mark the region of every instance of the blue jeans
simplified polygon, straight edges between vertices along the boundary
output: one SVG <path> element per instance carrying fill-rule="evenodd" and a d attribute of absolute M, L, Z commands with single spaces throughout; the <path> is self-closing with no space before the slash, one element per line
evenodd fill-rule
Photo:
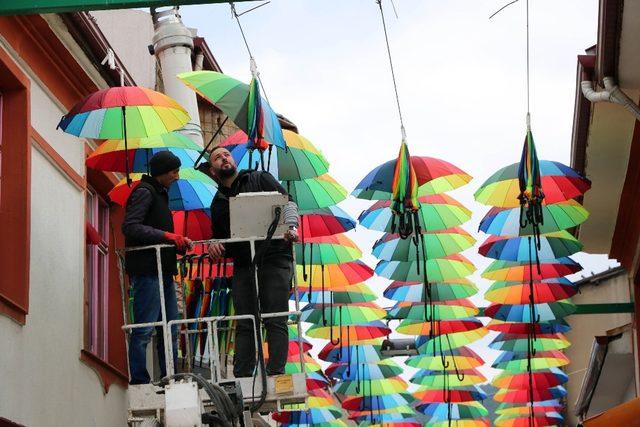
<path fill-rule="evenodd" d="M 133 323 L 148 323 L 162 320 L 158 279 L 157 275 L 130 275 L 131 291 L 133 295 Z M 132 328 L 129 347 L 129 360 L 131 379 L 129 384 L 146 384 L 150 382 L 150 377 L 146 367 L 146 348 L 151 338 L 154 327 Z M 174 283 L 172 275 L 163 275 L 165 305 L 167 321 L 178 319 L 178 310 Z M 157 335 L 156 335 L 158 358 L 162 377 L 166 376 L 163 332 L 162 327 L 156 327 Z M 176 324 L 172 328 L 173 353 L 174 365 L 177 366 L 177 346 L 178 328 Z"/>

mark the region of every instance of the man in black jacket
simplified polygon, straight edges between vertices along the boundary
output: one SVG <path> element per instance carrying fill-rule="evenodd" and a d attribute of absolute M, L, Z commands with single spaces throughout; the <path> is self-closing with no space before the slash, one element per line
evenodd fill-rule
<path fill-rule="evenodd" d="M 294 273 L 291 253 L 292 249 L 291 244 L 298 240 L 297 229 L 298 222 L 297 207 L 291 200 L 282 214 L 289 227 L 283 239 L 275 239 L 267 243 L 257 242 L 256 247 L 260 306 L 263 313 L 285 312 L 289 310 L 289 297 L 291 281 Z M 286 195 L 286 191 L 270 173 L 261 171 L 245 170 L 238 172 L 234 159 L 227 149 L 217 146 L 210 154 L 210 173 L 218 182 L 218 191 L 211 205 L 212 225 L 214 238 L 221 239 L 230 238 L 229 198 L 236 196 L 240 193 L 277 191 Z M 208 253 L 216 260 L 224 256 L 233 258 L 234 270 L 232 289 L 232 297 L 237 314 L 255 314 L 257 306 L 255 295 L 254 273 L 249 242 L 224 244 L 216 243 L 210 245 Z M 265 318 L 264 323 L 267 334 L 269 361 L 266 368 L 268 375 L 284 374 L 288 348 L 287 317 Z M 234 370 L 234 377 L 252 377 L 255 367 L 254 331 L 250 320 L 240 320 L 237 325 Z"/>
<path fill-rule="evenodd" d="M 173 277 L 177 272 L 176 249 L 183 254 L 193 243 L 187 238 L 173 233 L 174 229 L 172 215 L 169 208 L 168 189 L 173 182 L 179 179 L 179 169 L 181 165 L 179 158 L 169 151 L 161 151 L 153 156 L 149 162 L 150 175 L 143 175 L 139 184 L 132 192 L 127 202 L 122 228 L 125 238 L 125 247 L 130 247 L 161 244 L 174 244 L 177 248 L 163 248 L 161 252 L 162 274 L 167 321 L 179 318 Z M 158 270 L 155 249 L 126 252 L 126 270 L 129 276 L 133 298 L 133 323 L 147 323 L 161 320 L 161 311 Z M 131 384 L 145 384 L 150 382 L 150 377 L 146 367 L 146 348 L 153 330 L 151 327 L 133 329 L 130 336 L 129 357 Z M 166 376 L 164 345 L 162 328 L 157 327 L 157 344 L 158 358 L 162 377 Z M 174 367 L 177 355 L 177 327 L 173 326 L 172 331 L 174 350 Z"/>

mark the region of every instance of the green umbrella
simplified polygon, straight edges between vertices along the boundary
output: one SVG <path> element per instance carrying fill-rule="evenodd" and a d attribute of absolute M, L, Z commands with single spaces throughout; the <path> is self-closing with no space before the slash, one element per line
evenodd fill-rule
<path fill-rule="evenodd" d="M 455 365 L 459 370 L 472 369 L 484 365 L 484 360 L 472 350 L 466 347 L 462 347 L 451 350 L 451 352 L 447 351 L 443 356 L 439 355 L 422 355 L 412 356 L 407 359 L 405 363 L 409 366 L 414 368 L 440 371 L 451 368 Z M 443 361 L 447 367 L 443 366 Z"/>
<path fill-rule="evenodd" d="M 366 384 L 360 381 L 350 380 L 343 381 L 334 386 L 334 392 L 343 395 L 350 396 L 363 394 L 361 389 L 366 389 L 368 395 L 386 395 L 398 393 L 407 390 L 407 384 L 401 377 L 393 377 L 395 378 L 390 378 L 374 380 L 368 380 L 364 381 Z"/>
<path fill-rule="evenodd" d="M 325 208 L 336 204 L 346 199 L 347 193 L 346 189 L 343 187 L 328 174 L 325 174 L 320 176 L 299 181 L 284 181 L 283 184 L 297 205 L 301 213 L 316 209 Z"/>
<path fill-rule="evenodd" d="M 535 351 L 561 350 L 570 347 L 570 342 L 560 334 L 544 336 L 537 335 L 534 340 L 530 340 L 525 336 L 509 335 L 509 339 L 501 339 L 501 333 L 493 342 L 489 344 L 490 349 L 512 352 L 527 352 L 531 345 Z"/>
<path fill-rule="evenodd" d="M 378 259 L 390 261 L 415 261 L 420 260 L 425 256 L 430 259 L 444 257 L 461 252 L 473 246 L 476 240 L 462 228 L 456 227 L 455 228 L 423 233 L 422 238 L 424 239 L 425 249 L 423 253 L 420 243 L 413 239 L 403 239 L 397 234 L 385 234 L 374 244 L 372 252 Z"/>
<path fill-rule="evenodd" d="M 551 350 L 549 351 L 539 351 L 534 354 L 528 356 L 527 352 L 519 353 L 504 352 L 495 360 L 491 366 L 496 369 L 500 369 L 512 372 L 524 372 L 528 370 L 529 362 L 528 358 L 530 358 L 530 369 L 534 371 L 564 366 L 568 364 L 569 360 L 565 354 L 557 350 Z"/>
<path fill-rule="evenodd" d="M 326 325 L 357 325 L 372 322 L 372 321 L 384 319 L 386 315 L 386 311 L 378 306 L 374 303 L 353 303 L 351 304 L 335 304 L 328 306 L 320 304 L 308 304 L 302 310 L 301 320 L 310 323 Z"/>
<path fill-rule="evenodd" d="M 296 256 L 296 260 L 299 265 L 316 265 L 339 264 L 357 260 L 362 257 L 362 252 L 352 240 L 342 233 L 329 236 L 307 238 L 303 244 L 295 244 Z"/>
<path fill-rule="evenodd" d="M 425 370 L 423 369 L 414 374 L 409 381 L 413 383 L 424 387 L 424 389 L 442 389 L 445 387 L 459 387 L 480 384 L 486 382 L 487 378 L 475 369 L 463 370 L 459 372 L 460 375 L 446 373 L 444 374 L 440 371 Z"/>
<path fill-rule="evenodd" d="M 394 319 L 403 319 L 426 320 L 433 318 L 433 320 L 450 320 L 475 316 L 479 311 L 477 307 L 467 299 L 439 302 L 429 305 L 422 303 L 399 302 L 392 307 L 388 312 L 388 317 Z"/>
<path fill-rule="evenodd" d="M 371 302 L 378 299 L 378 295 L 364 283 L 358 283 L 358 284 L 346 286 L 338 291 L 315 291 L 311 292 L 310 302 L 315 304 L 322 303 L 334 303 L 341 304 L 367 302 Z M 307 291 L 300 294 L 300 300 L 303 300 L 308 297 Z"/>
<path fill-rule="evenodd" d="M 437 282 L 447 280 L 463 278 L 473 273 L 476 269 L 472 263 L 462 255 L 456 254 L 446 258 L 426 260 L 427 272 L 428 280 Z M 376 274 L 389 279 L 403 281 L 420 281 L 424 280 L 421 261 L 419 266 L 416 262 L 386 261 L 382 260 L 378 264 L 375 269 Z"/>
<path fill-rule="evenodd" d="M 430 283 L 432 301 L 445 301 L 466 298 L 474 295 L 478 293 L 478 287 L 466 279 L 455 279 L 452 281 Z M 424 302 L 424 286 L 422 282 L 406 282 L 394 281 L 388 286 L 384 292 L 384 297 L 391 300 L 409 302 Z"/>

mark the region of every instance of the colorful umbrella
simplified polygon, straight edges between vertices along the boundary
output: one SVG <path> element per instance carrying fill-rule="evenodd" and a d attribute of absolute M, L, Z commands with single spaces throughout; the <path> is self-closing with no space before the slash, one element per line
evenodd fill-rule
<path fill-rule="evenodd" d="M 493 331 L 525 335 L 532 332 L 537 334 L 546 333 L 568 332 L 571 328 L 563 319 L 547 322 L 538 322 L 533 325 L 524 323 L 506 322 L 497 319 L 493 319 L 486 325 L 487 329 Z"/>
<path fill-rule="evenodd" d="M 573 200 L 567 201 L 549 205 L 542 205 L 540 209 L 544 218 L 544 223 L 539 224 L 539 232 L 543 234 L 556 232 L 574 227 L 582 223 L 588 218 L 589 214 L 579 203 Z M 491 208 L 480 222 L 479 230 L 491 235 L 510 236 L 531 236 L 535 234 L 533 228 L 530 223 L 526 227 L 521 227 L 520 218 L 520 208 Z"/>
<path fill-rule="evenodd" d="M 556 320 L 572 314 L 576 311 L 576 306 L 572 303 L 570 299 L 553 302 L 536 304 L 532 308 L 530 304 L 510 305 L 491 303 L 485 310 L 485 316 L 508 322 L 517 322 L 521 323 L 538 322 L 547 322 Z"/>
<path fill-rule="evenodd" d="M 437 282 L 447 280 L 463 278 L 471 274 L 476 270 L 473 264 L 465 257 L 459 254 L 455 254 L 442 259 L 426 259 L 426 273 L 429 280 Z M 389 279 L 403 281 L 419 281 L 424 280 L 423 272 L 418 267 L 416 262 L 386 261 L 381 260 L 377 265 L 375 269 L 376 274 Z"/>
<path fill-rule="evenodd" d="M 416 400 L 410 393 L 404 392 L 399 393 L 377 396 L 374 400 L 367 396 L 350 396 L 345 398 L 342 402 L 342 407 L 347 410 L 352 411 L 384 410 L 404 406 L 412 403 Z"/>
<path fill-rule="evenodd" d="M 458 403 L 484 400 L 487 396 L 485 392 L 477 386 L 472 386 L 446 390 L 433 390 L 421 388 L 413 393 L 415 398 L 425 403 Z"/>
<path fill-rule="evenodd" d="M 316 177 L 327 173 L 329 164 L 321 152 L 309 141 L 297 133 L 287 130 L 282 131 L 287 147 L 286 149 L 277 147 L 275 155 L 271 154 L 268 162 L 268 171 L 277 179 L 283 181 L 296 181 Z M 248 144 L 248 136 L 241 130 L 231 135 L 218 145 L 228 149 L 236 162 L 238 169 L 255 169 L 257 165 L 248 163 L 252 157 Z"/>
<path fill-rule="evenodd" d="M 300 291 L 313 291 L 313 288 L 318 289 L 323 286 L 325 290 L 340 289 L 346 286 L 366 281 L 373 276 L 373 270 L 361 261 L 354 261 L 340 264 L 333 264 L 324 266 L 314 265 L 309 266 L 309 272 L 306 278 L 303 273 L 303 267 L 299 265 L 296 266 L 296 272 Z"/>
<path fill-rule="evenodd" d="M 434 355 L 440 354 L 445 351 L 450 352 L 450 350 L 462 347 L 472 343 L 484 337 L 488 334 L 488 330 L 483 328 L 476 329 L 431 337 L 427 336 L 418 336 L 416 339 L 416 346 L 421 354 Z"/>
<path fill-rule="evenodd" d="M 388 310 L 388 317 L 394 319 L 410 319 L 423 321 L 431 319 L 438 320 L 450 320 L 469 317 L 477 315 L 479 311 L 476 305 L 467 299 L 460 300 L 438 301 L 426 306 L 422 303 L 402 302 L 396 303 L 393 307 Z"/>
<path fill-rule="evenodd" d="M 346 199 L 347 191 L 327 173 L 318 177 L 306 179 L 298 181 L 284 181 L 283 183 L 289 194 L 297 204 L 301 213 L 305 214 L 309 211 L 329 207 Z"/>
<path fill-rule="evenodd" d="M 337 234 L 328 236 L 307 238 L 304 244 L 295 244 L 296 255 L 296 259 L 299 264 L 309 264 L 318 265 L 339 264 L 347 262 L 355 261 L 362 257 L 362 252 L 354 242 L 344 234 Z"/>
<path fill-rule="evenodd" d="M 386 315 L 386 311 L 373 302 L 363 302 L 361 303 L 339 304 L 333 304 L 329 306 L 322 304 L 308 304 L 302 309 L 301 320 L 308 323 L 321 324 L 324 326 L 331 325 L 354 325 L 373 322 L 374 321 L 384 319 Z"/>
<path fill-rule="evenodd" d="M 428 423 L 429 427 L 489 427 L 491 424 L 488 419 L 480 419 L 472 420 L 464 419 L 462 420 L 441 421 L 433 422 L 431 421 Z"/>
<path fill-rule="evenodd" d="M 533 417 L 529 416 L 530 417 L 505 418 L 501 416 L 496 418 L 495 423 L 494 421 L 496 427 L 544 427 L 559 426 L 563 424 L 563 418 L 561 414 L 557 413 L 547 413 L 545 414 L 534 414 Z"/>
<path fill-rule="evenodd" d="M 324 423 L 334 421 L 342 417 L 342 411 L 333 405 L 328 407 L 316 408 L 310 408 L 305 411 L 291 411 L 277 412 L 272 414 L 272 418 L 276 421 L 281 423 L 300 424 L 309 424 L 316 425 L 320 423 Z"/>
<path fill-rule="evenodd" d="M 312 392 L 319 389 L 325 389 L 330 385 L 330 381 L 324 375 L 321 370 L 320 372 L 308 372 L 306 380 L 307 391 Z"/>
<path fill-rule="evenodd" d="M 525 304 L 529 302 L 530 291 L 528 283 L 499 281 L 493 283 L 485 293 L 484 298 L 489 301 L 507 304 Z M 571 282 L 565 278 L 555 278 L 542 280 L 533 284 L 534 300 L 537 303 L 553 302 L 558 300 L 570 298 L 578 292 L 577 287 Z"/>
<path fill-rule="evenodd" d="M 347 346 L 340 344 L 334 346 L 330 341 L 321 351 L 318 356 L 322 360 L 334 363 L 348 363 L 355 362 L 356 364 L 363 363 L 373 363 L 380 362 L 383 358 L 380 349 L 380 344 L 375 345 L 367 344 L 366 345 L 362 344 Z"/>
<path fill-rule="evenodd" d="M 466 279 L 456 279 L 452 281 L 430 283 L 431 293 L 431 301 L 442 301 L 466 298 L 474 295 L 478 292 L 478 288 L 472 283 Z M 397 301 L 416 302 L 424 302 L 425 290 L 422 282 L 406 282 L 394 281 L 385 289 L 384 294 L 385 298 Z"/>
<path fill-rule="evenodd" d="M 364 283 L 358 283 L 360 284 L 350 285 L 335 291 L 317 291 L 311 292 L 310 297 L 308 292 L 301 293 L 299 297 L 302 300 L 307 299 L 313 304 L 325 304 L 336 303 L 340 304 L 351 303 L 370 302 L 375 301 L 379 296 Z M 291 299 L 295 298 L 292 294 Z"/>
<path fill-rule="evenodd" d="M 454 365 L 463 370 L 476 368 L 484 364 L 483 359 L 476 353 L 468 347 L 459 347 L 446 352 L 442 358 L 440 355 L 424 355 L 410 356 L 406 361 L 407 365 L 414 368 L 431 370 L 433 371 L 447 369 L 442 365 L 450 366 Z"/>
<path fill-rule="evenodd" d="M 479 402 L 465 402 L 463 403 L 455 403 L 450 406 L 445 403 L 432 403 L 417 405 L 416 410 L 426 415 L 431 417 L 430 421 L 454 420 L 471 419 L 476 419 L 486 417 L 488 413 L 487 409 Z"/>
<path fill-rule="evenodd" d="M 299 354 L 289 356 L 285 365 L 285 374 L 289 374 L 302 373 L 302 370 L 299 357 Z M 322 370 L 321 366 L 309 355 L 305 354 L 303 358 L 304 362 L 304 372 L 318 372 Z"/>
<path fill-rule="evenodd" d="M 329 339 L 334 336 L 341 337 L 341 342 L 349 342 L 353 345 L 360 341 L 373 339 L 389 335 L 392 331 L 382 321 L 375 321 L 368 324 L 360 325 L 349 325 L 340 327 L 336 326 L 328 326 L 312 325 L 307 331 L 307 336 L 312 338 Z"/>
<path fill-rule="evenodd" d="M 385 395 L 398 393 L 407 389 L 407 384 L 401 377 L 397 377 L 393 378 L 389 378 L 376 380 L 368 380 L 363 382 L 367 384 L 361 388 L 367 388 L 367 393 L 374 396 L 379 395 Z M 339 383 L 333 387 L 334 392 L 343 395 L 352 396 L 361 394 L 359 381 L 354 381 L 346 380 Z"/>
<path fill-rule="evenodd" d="M 495 411 L 496 414 L 503 415 L 529 415 L 532 411 L 535 413 L 556 412 L 564 407 L 559 400 L 555 399 L 556 400 L 540 401 L 535 401 L 532 406 L 530 402 L 524 404 L 518 403 L 503 402 L 499 404 Z"/>
<path fill-rule="evenodd" d="M 209 209 L 214 196 L 217 191 L 216 183 L 206 175 L 193 169 L 184 168 L 180 170 L 180 179 L 174 182 L 169 189 L 169 208 L 173 211 L 184 210 Z M 121 180 L 108 194 L 111 200 L 121 206 L 125 206 L 129 196 L 141 178 L 141 174 L 130 174 L 134 181 L 132 187 L 128 187 L 126 179 Z"/>
<path fill-rule="evenodd" d="M 483 323 L 477 319 L 459 319 L 445 320 L 434 322 L 426 322 L 418 320 L 406 319 L 400 322 L 396 329 L 396 332 L 407 335 L 432 335 L 430 334 L 437 335 L 469 331 L 484 328 Z"/>
<path fill-rule="evenodd" d="M 471 217 L 471 211 L 466 208 L 453 198 L 445 194 L 419 197 L 420 208 L 418 212 L 421 230 L 432 231 L 442 230 L 458 226 L 468 221 Z M 387 200 L 380 200 L 361 213 L 358 219 L 361 225 L 373 230 L 386 232 L 390 233 L 394 232 L 393 227 L 393 216 L 390 208 L 391 202 Z"/>
<path fill-rule="evenodd" d="M 475 369 L 471 369 L 467 370 L 459 370 L 458 375 L 446 373 L 444 375 L 442 371 L 420 370 L 414 374 L 409 381 L 415 384 L 422 386 L 427 389 L 442 389 L 448 387 L 457 387 L 474 385 L 483 383 L 487 381 L 485 376 Z"/>
<path fill-rule="evenodd" d="M 185 211 L 172 211 L 174 229 L 176 232 L 193 240 L 207 240 L 212 238 L 212 230 L 210 213 L 210 209 L 208 209 Z"/>
<path fill-rule="evenodd" d="M 515 373 L 506 371 L 499 374 L 492 379 L 492 385 L 501 389 L 511 389 L 520 390 L 524 389 L 529 390 L 530 384 L 537 389 L 548 389 L 568 382 L 568 376 L 561 370 L 557 368 L 552 368 L 548 370 L 537 371 L 530 373 L 526 372 L 520 373 Z M 529 413 L 528 407 L 526 413 Z"/>
<path fill-rule="evenodd" d="M 410 156 L 411 167 L 415 174 L 418 190 L 418 196 L 437 194 L 457 188 L 468 183 L 473 178 L 455 166 L 443 160 L 422 156 Z M 378 166 L 368 173 L 356 187 L 352 194 L 356 197 L 369 200 L 392 200 L 393 185 L 398 159 L 393 159 Z"/>
<path fill-rule="evenodd" d="M 388 378 L 397 376 L 403 373 L 403 368 L 398 365 L 393 359 L 382 360 L 372 364 L 367 358 L 367 363 L 362 363 L 351 367 L 344 363 L 334 363 L 327 368 L 326 372 L 328 376 L 342 380 L 355 380 L 359 379 L 363 380 Z M 351 359 L 353 362 L 357 359 Z"/>
<path fill-rule="evenodd" d="M 425 244 L 425 252 L 423 255 L 421 246 L 415 239 L 403 239 L 400 235 L 387 233 L 374 243 L 372 254 L 379 259 L 390 261 L 416 261 L 420 260 L 425 256 L 430 259 L 444 257 L 461 252 L 473 246 L 476 240 L 462 228 L 457 227 L 449 229 L 441 230 L 433 232 L 423 232 L 422 236 Z"/>
<path fill-rule="evenodd" d="M 498 390 L 494 396 L 494 400 L 500 402 L 523 403 L 529 402 L 532 394 L 534 401 L 540 401 L 563 398 L 567 393 L 565 388 L 561 386 L 556 386 L 546 389 L 540 389 L 536 388 L 532 389 Z"/>
<path fill-rule="evenodd" d="M 300 225 L 299 229 L 301 237 L 305 240 L 309 238 L 333 235 L 346 232 L 355 228 L 356 222 L 350 215 L 337 206 L 329 206 L 329 207 L 311 210 L 300 216 Z"/>
<path fill-rule="evenodd" d="M 560 277 L 572 274 L 582 270 L 582 266 L 578 263 L 567 257 L 563 257 L 553 261 L 545 263 L 541 263 L 539 267 L 526 262 L 503 261 L 499 260 L 493 261 L 484 271 L 481 276 L 486 279 L 492 280 L 525 282 L 531 280 L 535 281 L 540 280 Z"/>
<path fill-rule="evenodd" d="M 585 193 L 591 186 L 590 181 L 571 168 L 555 161 L 539 160 L 539 166 L 542 189 L 544 193 L 544 201 L 549 204 L 557 203 L 578 197 Z M 474 195 L 476 201 L 490 206 L 515 208 L 520 205 L 518 198 L 520 194 L 520 187 L 518 177 L 518 169 L 519 163 L 515 163 L 501 169 L 495 173 L 483 183 Z"/>
<path fill-rule="evenodd" d="M 248 85 L 221 73 L 210 71 L 193 71 L 176 75 L 186 85 L 222 110 L 241 130 L 250 135 L 259 131 L 261 139 L 278 147 L 285 148 L 286 144 L 278 118 L 266 100 L 256 93 L 258 87 L 256 79 L 252 80 L 252 84 Z M 262 123 L 256 123 L 256 113 L 260 116 Z M 261 150 L 259 141 L 254 141 L 255 147 Z"/>
<path fill-rule="evenodd" d="M 569 363 L 569 359 L 560 351 L 552 350 L 550 351 L 539 351 L 530 356 L 530 363 L 532 371 L 542 370 L 551 368 L 564 366 Z M 527 371 L 528 362 L 527 353 L 518 353 L 504 352 L 492 364 L 493 368 L 506 370 L 512 372 L 523 372 Z"/>
<path fill-rule="evenodd" d="M 496 350 L 515 352 L 525 352 L 532 348 L 535 351 L 560 350 L 564 349 L 570 346 L 570 342 L 563 336 L 559 334 L 536 335 L 535 339 L 522 335 L 502 334 L 495 338 L 493 342 L 489 344 L 489 347 Z"/>
<path fill-rule="evenodd" d="M 540 236 L 540 240 L 537 244 L 534 239 L 526 237 L 515 237 L 491 236 L 479 247 L 479 253 L 486 257 L 506 261 L 518 261 L 520 262 L 538 260 L 542 262 L 547 262 L 559 258 L 569 256 L 582 250 L 583 246 L 578 240 L 565 230 L 547 234 Z"/>

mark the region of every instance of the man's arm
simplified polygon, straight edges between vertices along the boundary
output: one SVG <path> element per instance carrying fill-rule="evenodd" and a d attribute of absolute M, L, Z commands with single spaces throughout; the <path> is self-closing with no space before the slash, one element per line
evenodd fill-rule
<path fill-rule="evenodd" d="M 125 213 L 125 217 L 122 226 L 123 234 L 127 237 L 135 240 L 142 245 L 148 245 L 162 243 L 166 241 L 164 231 L 152 227 L 147 225 L 143 224 L 144 219 L 149 211 L 152 201 L 152 195 L 146 188 L 140 188 L 133 191 L 128 200 Z"/>

